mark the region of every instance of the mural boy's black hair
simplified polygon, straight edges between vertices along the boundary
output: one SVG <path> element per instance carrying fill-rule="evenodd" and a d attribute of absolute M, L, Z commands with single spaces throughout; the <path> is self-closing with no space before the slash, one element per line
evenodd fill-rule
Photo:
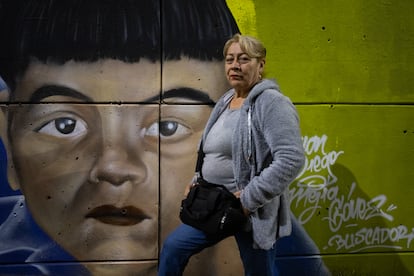
<path fill-rule="evenodd" d="M 43 62 L 49 61 L 60 63 L 70 60 L 83 61 L 94 61 L 105 58 L 118 59 L 127 62 L 138 62 L 142 57 L 154 61 L 179 59 L 184 56 L 202 60 L 222 59 L 222 48 L 226 40 L 239 31 L 236 23 L 224 0 L 35 0 L 0 0 L 0 57 L 0 74 L 13 91 L 15 77 L 24 72 L 30 59 L 34 57 Z"/>

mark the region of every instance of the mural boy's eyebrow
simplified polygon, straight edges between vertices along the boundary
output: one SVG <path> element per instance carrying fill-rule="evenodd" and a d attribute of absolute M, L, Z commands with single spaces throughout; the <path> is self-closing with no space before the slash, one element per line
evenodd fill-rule
<path fill-rule="evenodd" d="M 161 97 L 162 99 L 163 100 L 171 98 L 180 98 L 195 101 L 202 103 L 210 104 L 214 104 L 214 102 L 209 96 L 206 92 L 199 90 L 191 88 L 186 87 L 182 87 L 182 88 L 171 89 L 163 92 Z M 148 101 L 157 101 L 161 98 L 157 97 L 153 97 L 147 100 Z"/>
<path fill-rule="evenodd" d="M 86 102 L 92 102 L 93 100 L 89 97 L 74 89 L 65 86 L 51 85 L 47 85 L 39 88 L 32 94 L 30 98 L 30 102 L 39 102 L 43 99 L 52 96 L 65 96 L 79 99 Z"/>

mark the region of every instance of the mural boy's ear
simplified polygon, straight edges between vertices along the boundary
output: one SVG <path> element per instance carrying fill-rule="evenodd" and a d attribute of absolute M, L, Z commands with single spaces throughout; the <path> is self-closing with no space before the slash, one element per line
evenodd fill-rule
<path fill-rule="evenodd" d="M 19 189 L 18 179 L 16 173 L 11 152 L 10 143 L 8 139 L 7 132 L 7 122 L 8 106 L 0 104 L 0 138 L 3 143 L 7 153 L 7 171 L 8 181 L 11 188 L 15 190 Z M 0 93 L 0 102 L 8 102 L 9 92 L 6 90 L 2 90 Z"/>

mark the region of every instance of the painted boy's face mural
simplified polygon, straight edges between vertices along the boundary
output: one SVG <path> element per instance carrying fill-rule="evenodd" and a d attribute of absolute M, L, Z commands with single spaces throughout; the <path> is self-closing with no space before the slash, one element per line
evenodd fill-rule
<path fill-rule="evenodd" d="M 176 105 L 160 106 L 156 103 L 160 96 L 160 63 L 154 63 L 143 59 L 135 64 L 107 59 L 92 63 L 68 61 L 62 65 L 49 64 L 33 61 L 16 87 L 14 96 L 17 101 L 36 103 L 10 108 L 9 146 L 18 178 L 17 183 L 11 183 L 14 187 L 22 190 L 35 220 L 48 234 L 79 260 L 118 260 L 157 258 L 159 195 L 159 141 L 161 145 L 163 166 L 180 174 L 164 173 L 161 180 L 170 196 L 161 202 L 164 210 L 174 210 L 182 195 L 183 188 L 193 173 L 193 158 L 188 158 L 189 154 L 195 155 L 196 145 L 210 110 L 207 105 L 197 105 L 203 96 L 216 100 L 227 87 L 223 75 L 222 63 L 218 61 L 205 61 L 183 58 L 181 60 L 163 62 L 163 74 L 168 75 L 162 86 L 165 100 L 169 102 L 191 103 L 191 106 Z M 111 99 L 144 104 L 101 104 Z M 42 104 L 42 102 L 57 102 L 53 104 Z"/>
<path fill-rule="evenodd" d="M 134 260 L 138 266 L 156 266 L 159 245 L 164 237 L 178 222 L 178 210 L 184 188 L 193 177 L 197 144 L 211 109 L 211 104 L 221 96 L 228 86 L 224 76 L 221 51 L 225 41 L 239 30 L 224 0 L 117 1 L 35 0 L 3 1 L 0 8 L 0 24 L 0 35 L 11 38 L 0 45 L 0 74 L 11 90 L 0 96 L 6 124 L 7 134 L 1 129 L 2 138 L 8 151 L 9 183 L 13 188 L 21 190 L 27 203 L 28 210 L 38 225 L 60 246 L 79 261 L 119 261 Z M 134 273 L 138 271 L 134 265 L 128 264 Z"/>

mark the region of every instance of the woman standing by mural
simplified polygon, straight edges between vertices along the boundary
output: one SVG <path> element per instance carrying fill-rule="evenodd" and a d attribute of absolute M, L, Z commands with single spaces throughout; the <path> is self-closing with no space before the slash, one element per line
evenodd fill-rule
<path fill-rule="evenodd" d="M 278 275 L 276 263 L 276 240 L 291 233 L 291 226 L 288 196 L 288 186 L 299 173 L 304 161 L 304 156 L 297 112 L 288 98 L 282 95 L 274 82 L 262 78 L 265 63 L 266 51 L 262 43 L 252 37 L 236 35 L 224 45 L 225 73 L 228 81 L 232 88 L 217 103 L 207 124 L 201 143 L 205 154 L 201 172 L 207 182 L 223 184 L 240 199 L 245 213 L 251 220 L 251 231 L 241 230 L 235 234 L 246 275 Z M 189 258 L 194 254 L 221 241 L 208 238 L 205 233 L 183 223 L 168 237 L 161 252 L 160 260 L 159 275 L 181 275 Z"/>

